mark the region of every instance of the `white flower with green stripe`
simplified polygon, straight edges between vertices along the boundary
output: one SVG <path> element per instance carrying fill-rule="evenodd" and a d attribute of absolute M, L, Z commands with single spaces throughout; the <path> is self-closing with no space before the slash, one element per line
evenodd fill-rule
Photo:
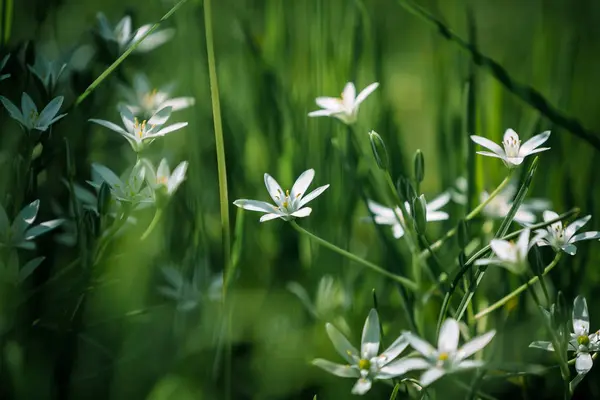
<path fill-rule="evenodd" d="M 450 318 L 445 320 L 441 327 L 436 348 L 427 342 L 411 332 L 405 332 L 404 335 L 409 344 L 424 357 L 422 358 L 414 358 L 411 365 L 414 369 L 425 369 L 419 379 L 421 386 L 428 386 L 446 374 L 475 368 L 479 368 L 485 365 L 483 361 L 467 359 L 472 355 L 482 350 L 493 338 L 495 334 L 494 330 L 488 332 L 469 341 L 459 348 L 460 331 L 458 321 Z"/>
<path fill-rule="evenodd" d="M 479 151 L 476 153 L 491 157 L 500 158 L 508 168 L 514 168 L 520 165 L 527 156 L 550 149 L 549 147 L 540 148 L 540 146 L 547 141 L 550 135 L 550 131 L 546 131 L 540 134 L 534 136 L 522 144 L 518 134 L 512 129 L 506 129 L 503 139 L 503 148 L 496 143 L 486 138 L 472 134 L 471 138 L 474 142 L 492 151 Z"/>
<path fill-rule="evenodd" d="M 596 231 L 590 231 L 577 234 L 575 233 L 591 220 L 591 215 L 587 215 L 566 226 L 560 221 L 553 223 L 545 229 L 536 230 L 537 245 L 542 246 L 551 246 L 557 252 L 563 251 L 570 255 L 575 255 L 577 250 L 574 244 L 579 241 L 596 239 L 600 238 L 600 232 Z M 545 211 L 543 214 L 544 221 L 547 222 L 558 219 L 559 215 L 552 211 Z"/>
<path fill-rule="evenodd" d="M 516 274 L 521 274 L 527 271 L 528 267 L 528 252 L 535 243 L 536 239 L 530 240 L 530 229 L 525 229 L 520 234 L 516 242 L 499 239 L 491 239 L 490 246 L 496 257 L 476 260 L 474 265 L 488 265 L 492 264 L 501 266 Z"/>
<path fill-rule="evenodd" d="M 65 116 L 66 114 L 57 115 L 62 105 L 64 98 L 61 96 L 56 97 L 45 106 L 40 113 L 37 107 L 31 98 L 27 93 L 23 92 L 21 99 L 21 110 L 7 98 L 0 96 L 0 100 L 8 112 L 11 118 L 17 121 L 25 130 L 30 131 L 34 130 L 45 131 L 53 124 Z"/>
<path fill-rule="evenodd" d="M 350 82 L 345 86 L 340 98 L 326 97 L 316 97 L 316 104 L 323 109 L 308 113 L 308 117 L 318 117 L 325 116 L 337 118 L 346 124 L 352 124 L 356 121 L 359 108 L 361 104 L 380 84 L 376 82 L 369 85 L 357 95 L 354 83 Z"/>
<path fill-rule="evenodd" d="M 394 361 L 405 349 L 409 345 L 403 335 L 399 337 L 384 351 L 379 354 L 380 340 L 380 328 L 379 319 L 376 309 L 371 309 L 363 328 L 360 351 L 353 346 L 344 335 L 337 330 L 332 324 L 326 323 L 326 329 L 329 337 L 338 353 L 346 360 L 348 364 L 339 364 L 323 359 L 316 359 L 312 361 L 313 365 L 317 366 L 328 372 L 340 377 L 358 379 L 352 390 L 352 393 L 362 395 L 369 391 L 374 381 L 390 379 L 404 374 L 414 368 L 413 359 L 406 358 Z"/>
<path fill-rule="evenodd" d="M 306 217 L 310 215 L 313 209 L 304 206 L 321 194 L 330 186 L 329 184 L 321 186 L 309 193 L 306 193 L 314 178 L 315 173 L 314 169 L 309 169 L 300 175 L 292 187 L 291 192 L 288 190 L 284 191 L 276 180 L 265 172 L 264 179 L 265 185 L 275 205 L 262 201 L 256 200 L 240 199 L 236 200 L 233 204 L 243 209 L 266 213 L 260 219 L 260 223 L 278 218 L 288 221 L 298 218 Z"/>

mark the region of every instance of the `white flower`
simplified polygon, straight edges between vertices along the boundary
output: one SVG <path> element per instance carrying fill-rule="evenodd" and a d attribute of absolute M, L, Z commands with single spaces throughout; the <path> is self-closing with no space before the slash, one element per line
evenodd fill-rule
<path fill-rule="evenodd" d="M 12 118 L 16 120 L 23 128 L 29 131 L 34 130 L 45 131 L 54 123 L 66 115 L 66 114 L 57 115 L 64 100 L 63 96 L 59 96 L 50 101 L 42 111 L 38 113 L 38 109 L 32 99 L 27 93 L 23 92 L 21 100 L 21 110 L 5 97 L 0 96 L 0 100 Z"/>
<path fill-rule="evenodd" d="M 521 274 L 526 271 L 528 266 L 527 255 L 535 240 L 530 241 L 530 229 L 526 229 L 521 232 L 516 243 L 509 241 L 498 239 L 492 239 L 490 245 L 497 258 L 481 259 L 475 261 L 475 265 L 486 265 L 493 264 L 501 266 L 516 274 Z"/>
<path fill-rule="evenodd" d="M 413 349 L 422 354 L 425 358 L 415 358 L 413 362 L 414 369 L 427 369 L 420 377 L 419 381 L 422 386 L 427 386 L 443 376 L 445 374 L 468 369 L 478 368 L 484 365 L 484 361 L 467 360 L 468 357 L 481 350 L 491 341 L 495 334 L 493 330 L 473 339 L 465 344 L 460 348 L 458 348 L 460 334 L 458 321 L 450 318 L 445 320 L 440 330 L 437 349 L 432 346 L 427 342 L 410 332 L 405 332 L 404 335 Z"/>
<path fill-rule="evenodd" d="M 56 88 L 56 86 L 60 78 L 67 66 L 67 64 L 57 61 L 48 61 L 38 53 L 34 65 L 28 65 L 28 68 L 33 75 L 37 78 L 48 94 L 53 94 Z"/>
<path fill-rule="evenodd" d="M 146 166 L 146 179 L 153 190 L 159 190 L 164 189 L 167 195 L 171 196 L 177 189 L 185 179 L 188 163 L 187 161 L 180 162 L 171 174 L 167 161 L 164 157 L 156 170 L 148 160 L 143 160 Z"/>
<path fill-rule="evenodd" d="M 140 123 L 128 107 L 120 106 L 119 109 L 124 127 L 123 128 L 109 121 L 98 119 L 91 119 L 88 121 L 96 123 L 112 130 L 122 135 L 130 144 L 134 151 L 138 152 L 157 138 L 187 126 L 187 122 L 176 123 L 162 128 L 170 116 L 172 111 L 170 107 L 163 108 L 157 112 L 148 120 L 144 120 Z"/>
<path fill-rule="evenodd" d="M 312 209 L 304 206 L 322 193 L 330 186 L 329 184 L 322 186 L 307 194 L 306 192 L 314 177 L 315 172 L 312 168 L 301 174 L 293 185 L 291 192 L 289 190 L 284 193 L 277 181 L 266 172 L 264 176 L 265 185 L 276 206 L 263 201 L 242 199 L 234 200 L 234 205 L 247 210 L 267 213 L 260 218 L 260 222 L 268 221 L 276 218 L 280 218 L 287 221 L 297 218 L 306 217 L 311 214 Z"/>
<path fill-rule="evenodd" d="M 323 109 L 311 112 L 307 115 L 310 117 L 331 116 L 339 119 L 346 124 L 353 124 L 356 120 L 360 104 L 379 86 L 379 83 L 372 83 L 364 89 L 357 95 L 354 83 L 350 82 L 346 84 L 340 98 L 326 97 L 316 97 L 316 104 Z"/>
<path fill-rule="evenodd" d="M 165 107 L 171 107 L 172 111 L 178 111 L 189 107 L 195 104 L 194 98 L 190 97 L 184 97 L 170 98 L 170 93 L 173 89 L 173 85 L 168 85 L 158 89 L 154 89 L 145 74 L 139 73 L 134 76 L 132 88 L 121 86 L 120 90 L 126 101 L 128 106 L 132 113 L 138 115 L 140 114 L 149 117 Z"/>
<path fill-rule="evenodd" d="M 98 189 L 103 181 L 108 184 L 115 199 L 121 203 L 132 205 L 134 209 L 139 209 L 154 203 L 154 201 L 151 188 L 144 185 L 145 179 L 146 169 L 142 163 L 137 164 L 127 173 L 120 178 L 111 170 L 107 167 L 101 164 L 93 163 L 92 168 L 93 182 L 87 182 Z"/>
<path fill-rule="evenodd" d="M 117 45 L 119 54 L 123 53 L 125 50 L 141 38 L 153 25 L 147 24 L 139 28 L 134 32 L 132 30 L 132 22 L 130 16 L 126 16 L 120 20 L 116 26 L 112 27 L 103 13 L 98 13 L 97 18 L 99 23 L 98 32 L 101 38 L 110 43 L 114 43 Z M 135 52 L 148 52 L 170 40 L 174 33 L 174 29 L 166 29 L 159 31 L 155 31 L 143 40 L 136 48 Z"/>
<path fill-rule="evenodd" d="M 521 164 L 526 156 L 546 150 L 550 147 L 542 148 L 538 147 L 547 141 L 550 135 L 550 131 L 546 131 L 531 138 L 522 145 L 518 135 L 513 129 L 507 129 L 504 135 L 503 142 L 504 149 L 490 140 L 480 136 L 472 135 L 471 138 L 474 142 L 492 151 L 493 152 L 481 151 L 476 152 L 479 154 L 502 159 L 505 164 L 508 168 L 513 168 Z"/>
<path fill-rule="evenodd" d="M 328 335 L 337 351 L 348 363 L 347 365 L 338 364 L 322 359 L 314 359 L 312 363 L 328 372 L 340 377 L 359 378 L 352 389 L 352 393 L 361 395 L 370 390 L 373 381 L 388 379 L 404 374 L 414 368 L 411 359 L 404 359 L 391 363 L 408 345 L 406 340 L 402 335 L 397 339 L 383 352 L 378 355 L 380 344 L 380 329 L 377 311 L 372 309 L 367 318 L 363 329 L 360 352 L 350 344 L 346 337 L 331 324 L 327 323 L 326 328 Z"/>
<path fill-rule="evenodd" d="M 575 255 L 577 250 L 575 242 L 600 238 L 600 232 L 592 231 L 576 234 L 575 233 L 591 219 L 591 215 L 587 216 L 577 220 L 565 227 L 561 221 L 553 223 L 545 229 L 536 230 L 537 245 L 542 246 L 551 246 L 556 252 L 563 251 L 571 255 Z M 552 211 L 544 211 L 543 216 L 545 222 L 551 221 L 560 218 L 558 214 Z"/>
<path fill-rule="evenodd" d="M 394 209 L 386 207 L 368 199 L 368 208 L 374 215 L 374 222 L 381 225 L 390 225 L 392 228 L 394 238 L 401 238 L 404 234 L 404 230 L 401 225 L 404 223 L 401 211 L 398 206 Z M 438 210 L 450 201 L 450 193 L 445 192 L 427 204 L 427 211 L 426 220 L 429 222 L 446 220 L 450 217 L 446 212 Z M 405 203 L 406 210 L 410 213 L 410 206 L 408 202 Z M 400 223 L 399 218 L 402 222 L 402 224 Z"/>
<path fill-rule="evenodd" d="M 38 213 L 40 204 L 40 200 L 36 200 L 23 208 L 15 218 L 11 224 L 4 208 L 0 204 L 0 249 L 4 246 L 11 247 L 16 247 L 28 250 L 35 250 L 35 244 L 31 240 L 60 226 L 64 220 L 58 219 L 42 222 L 37 225 L 33 225 Z"/>
<path fill-rule="evenodd" d="M 587 305 L 585 298 L 581 296 L 577 296 L 574 301 L 574 305 L 572 313 L 573 331 L 568 347 L 569 351 L 576 352 L 576 361 L 575 366 L 578 374 L 586 374 L 593 367 L 593 360 L 590 353 L 600 351 L 600 346 L 598 332 L 589 334 L 589 315 Z M 550 351 L 555 351 L 551 342 L 543 341 L 533 341 L 529 347 Z"/>

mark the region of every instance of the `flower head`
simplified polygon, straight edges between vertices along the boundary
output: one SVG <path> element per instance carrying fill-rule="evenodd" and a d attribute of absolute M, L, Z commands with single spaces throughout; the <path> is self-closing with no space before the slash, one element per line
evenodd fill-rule
<path fill-rule="evenodd" d="M 151 29 L 152 25 L 148 24 L 142 26 L 135 31 L 132 30 L 132 21 L 130 16 L 126 16 L 119 21 L 115 27 L 111 26 L 104 13 L 97 13 L 98 25 L 98 34 L 108 45 L 116 45 L 118 54 L 122 54 L 128 48 L 135 43 L 145 34 Z M 151 33 L 135 49 L 136 52 L 147 52 L 152 50 L 170 40 L 174 32 L 172 29 L 165 29 Z"/>
<path fill-rule="evenodd" d="M 516 274 L 522 274 L 527 270 L 528 266 L 527 256 L 530 249 L 535 242 L 535 240 L 530 241 L 530 229 L 526 229 L 521 232 L 516 243 L 514 242 L 498 239 L 492 239 L 490 245 L 497 258 L 481 259 L 476 261 L 474 265 L 486 265 L 493 264 L 501 266 Z"/>
<path fill-rule="evenodd" d="M 0 246 L 14 247 L 29 250 L 35 249 L 35 243 L 31 241 L 39 236 L 56 228 L 62 224 L 63 219 L 58 219 L 47 221 L 34 225 L 39 210 L 40 204 L 40 200 L 36 200 L 24 207 L 14 219 L 11 224 L 4 208 L 0 204 Z"/>
<path fill-rule="evenodd" d="M 591 215 L 587 216 L 577 220 L 565 227 L 561 221 L 554 222 L 545 229 L 536 230 L 537 245 L 542 246 L 551 246 L 556 252 L 563 251 L 571 255 L 576 255 L 577 247 L 573 244 L 579 241 L 596 239 L 600 238 L 600 232 L 592 231 L 576 234 L 575 233 L 591 219 Z M 552 211 L 544 211 L 543 216 L 545 222 L 547 222 L 558 219 L 559 215 Z"/>
<path fill-rule="evenodd" d="M 54 123 L 66 115 L 65 113 L 57 116 L 64 99 L 62 96 L 58 96 L 48 103 L 40 113 L 35 104 L 31 98 L 27 93 L 23 92 L 21 102 L 21 110 L 5 97 L 0 96 L 0 100 L 12 118 L 16 120 L 25 130 L 30 131 L 34 130 L 45 131 Z"/>
<path fill-rule="evenodd" d="M 481 151 L 476 152 L 479 154 L 492 157 L 500 158 L 508 168 L 513 168 L 519 166 L 528 155 L 529 155 L 550 149 L 548 147 L 542 148 L 538 147 L 548 140 L 551 131 L 546 131 L 531 138 L 521 145 L 521 141 L 517 133 L 511 129 L 507 129 L 504 135 L 503 142 L 503 148 L 490 140 L 480 136 L 472 135 L 471 138 L 474 142 L 492 151 L 493 152 Z"/>
<path fill-rule="evenodd" d="M 152 189 L 144 184 L 145 180 L 146 169 L 142 163 L 138 163 L 121 177 L 119 177 L 111 170 L 107 167 L 101 164 L 93 163 L 92 167 L 93 181 L 89 183 L 96 188 L 100 188 L 102 182 L 106 182 L 109 186 L 113 197 L 121 204 L 131 206 L 138 209 L 154 203 Z"/>
<path fill-rule="evenodd" d="M 291 190 L 283 191 L 275 179 L 265 172 L 264 178 L 265 185 L 276 206 L 263 201 L 242 199 L 234 200 L 234 205 L 247 210 L 266 213 L 260 218 L 260 222 L 263 222 L 278 218 L 288 221 L 297 218 L 306 217 L 310 215 L 313 210 L 309 207 L 303 207 L 308 203 L 325 191 L 330 186 L 329 184 L 319 187 L 306 195 L 306 192 L 314 177 L 315 172 L 312 168 L 301 174 L 294 184 Z"/>
<path fill-rule="evenodd" d="M 48 94 L 52 94 L 55 92 L 56 86 L 60 78 L 67 66 L 67 64 L 57 61 L 49 61 L 38 54 L 35 61 L 34 65 L 27 65 L 30 71 L 38 80 Z"/>
<path fill-rule="evenodd" d="M 194 105 L 195 101 L 193 97 L 184 97 L 170 98 L 170 94 L 173 89 L 173 85 L 168 85 L 158 89 L 153 88 L 146 75 L 142 73 L 139 73 L 134 76 L 132 88 L 121 86 L 120 89 L 129 109 L 136 115 L 142 115 L 146 117 L 150 117 L 163 108 L 170 107 L 172 111 L 176 111 L 184 109 Z"/>
<path fill-rule="evenodd" d="M 167 107 L 163 108 L 154 114 L 150 119 L 141 121 L 136 118 L 128 107 L 120 106 L 119 108 L 124 128 L 117 125 L 109 121 L 98 119 L 91 119 L 88 121 L 101 125 L 122 135 L 130 144 L 133 150 L 137 152 L 143 150 L 146 145 L 149 144 L 157 138 L 187 126 L 187 122 L 177 123 L 163 127 L 171 115 L 171 108 Z"/>
<path fill-rule="evenodd" d="M 373 381 L 393 378 L 414 369 L 412 363 L 406 359 L 399 360 L 394 363 L 391 362 L 407 347 L 408 343 L 403 335 L 397 339 L 383 352 L 379 354 L 380 340 L 380 329 L 377 311 L 372 309 L 367 318 L 363 329 L 360 352 L 331 324 L 327 323 L 326 328 L 328 335 L 339 354 L 347 361 L 346 365 L 338 364 L 322 359 L 315 359 L 312 363 L 328 372 L 340 377 L 359 378 L 352 389 L 352 393 L 361 395 L 370 390 Z"/>
<path fill-rule="evenodd" d="M 328 116 L 337 118 L 346 124 L 353 124 L 356 120 L 360 104 L 379 86 L 379 83 L 372 83 L 356 95 L 356 89 L 353 83 L 349 81 L 346 85 L 342 93 L 340 98 L 326 97 L 316 97 L 316 104 L 323 109 L 308 113 L 308 117 L 313 117 Z"/>
<path fill-rule="evenodd" d="M 575 367 L 578 374 L 586 374 L 593 367 L 593 360 L 590 353 L 600 351 L 600 344 L 598 332 L 590 334 L 589 314 L 586 299 L 582 296 L 575 297 L 572 314 L 573 332 L 570 334 L 571 338 L 568 345 L 568 351 L 576 352 L 576 358 Z M 548 351 L 555 351 L 553 344 L 547 341 L 534 341 L 528 347 L 536 348 Z"/>
<path fill-rule="evenodd" d="M 422 386 L 427 386 L 448 373 L 474 368 L 478 368 L 484 365 L 483 361 L 467 360 L 468 357 L 481 350 L 491 341 L 495 334 L 493 330 L 471 340 L 459 348 L 458 346 L 460 333 L 458 320 L 450 319 L 446 319 L 443 324 L 440 330 L 437 349 L 411 332 L 405 332 L 404 335 L 411 346 L 418 352 L 422 354 L 425 358 L 415 358 L 413 362 L 414 369 L 427 369 L 420 377 L 419 381 Z"/>
<path fill-rule="evenodd" d="M 369 210 L 373 213 L 374 217 L 373 219 L 375 223 L 382 225 L 390 225 L 392 228 L 393 234 L 395 238 L 401 238 L 404 234 L 404 230 L 402 226 L 404 222 L 400 208 L 398 206 L 394 209 L 386 207 L 369 199 L 368 204 Z M 445 211 L 438 211 L 450 201 L 450 193 L 446 192 L 437 197 L 426 205 L 426 220 L 429 222 L 446 220 L 450 217 Z M 410 213 L 411 208 L 408 202 L 405 203 L 406 210 Z"/>
<path fill-rule="evenodd" d="M 146 173 L 146 179 L 151 188 L 155 190 L 164 190 L 168 196 L 171 196 L 181 184 L 184 181 L 188 165 L 187 161 L 180 162 L 171 174 L 167 161 L 164 157 L 156 170 L 149 161 L 144 160 L 147 168 Z"/>

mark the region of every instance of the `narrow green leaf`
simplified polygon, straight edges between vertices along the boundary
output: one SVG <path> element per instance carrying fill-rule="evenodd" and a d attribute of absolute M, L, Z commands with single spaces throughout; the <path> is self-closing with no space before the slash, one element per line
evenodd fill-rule
<path fill-rule="evenodd" d="M 38 257 L 33 259 L 28 262 L 19 270 L 18 277 L 18 282 L 21 283 L 31 275 L 43 261 L 44 261 L 45 257 Z"/>

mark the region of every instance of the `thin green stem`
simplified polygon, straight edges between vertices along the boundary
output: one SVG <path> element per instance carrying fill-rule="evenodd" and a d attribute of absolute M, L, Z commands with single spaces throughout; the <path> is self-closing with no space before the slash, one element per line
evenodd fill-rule
<path fill-rule="evenodd" d="M 140 239 L 142 241 L 144 241 L 155 228 L 157 225 L 161 217 L 163 212 L 163 208 L 157 208 L 154 216 L 150 224 L 142 235 Z"/>
<path fill-rule="evenodd" d="M 96 89 L 123 61 L 151 34 L 181 6 L 188 0 L 181 0 L 176 4 L 156 23 L 134 43 L 93 82 L 89 86 L 76 100 L 72 107 L 76 107 Z"/>
<path fill-rule="evenodd" d="M 529 281 L 519 287 L 492 305 L 486 308 L 475 315 L 475 320 L 481 319 L 483 317 L 498 309 L 523 292 L 532 285 L 539 281 L 540 276 L 544 277 L 546 275 L 557 265 L 561 257 L 561 253 L 557 253 L 556 257 L 553 260 L 544 270 L 542 274 L 539 276 L 532 277 Z"/>
<path fill-rule="evenodd" d="M 212 23 L 212 11 L 211 0 L 204 0 L 204 14 L 206 41 L 208 65 L 213 116 L 218 172 L 221 223 L 222 227 L 222 239 L 224 262 L 224 276 L 227 276 L 227 270 L 230 265 L 230 243 L 229 208 L 226 167 L 225 150 L 220 105 L 218 83 L 214 47 Z"/>
<path fill-rule="evenodd" d="M 509 184 L 512 174 L 510 171 L 508 175 L 489 196 L 488 198 L 481 203 L 465 216 L 464 220 L 469 221 L 478 216 L 481 211 Z M 457 233 L 458 227 L 454 227 L 454 228 L 450 230 L 441 238 L 432 244 L 429 248 L 432 250 L 426 249 L 422 251 L 420 257 L 425 257 L 432 253 L 430 252 L 436 250 L 442 246 L 445 241 L 452 237 Z"/>
<path fill-rule="evenodd" d="M 417 290 L 417 285 L 412 281 L 406 278 L 394 274 L 386 270 L 379 266 L 361 258 L 315 235 L 301 227 L 294 221 L 290 221 L 290 224 L 299 232 L 307 236 L 321 245 L 353 261 L 363 265 L 382 275 L 387 277 L 399 283 L 412 290 Z"/>

